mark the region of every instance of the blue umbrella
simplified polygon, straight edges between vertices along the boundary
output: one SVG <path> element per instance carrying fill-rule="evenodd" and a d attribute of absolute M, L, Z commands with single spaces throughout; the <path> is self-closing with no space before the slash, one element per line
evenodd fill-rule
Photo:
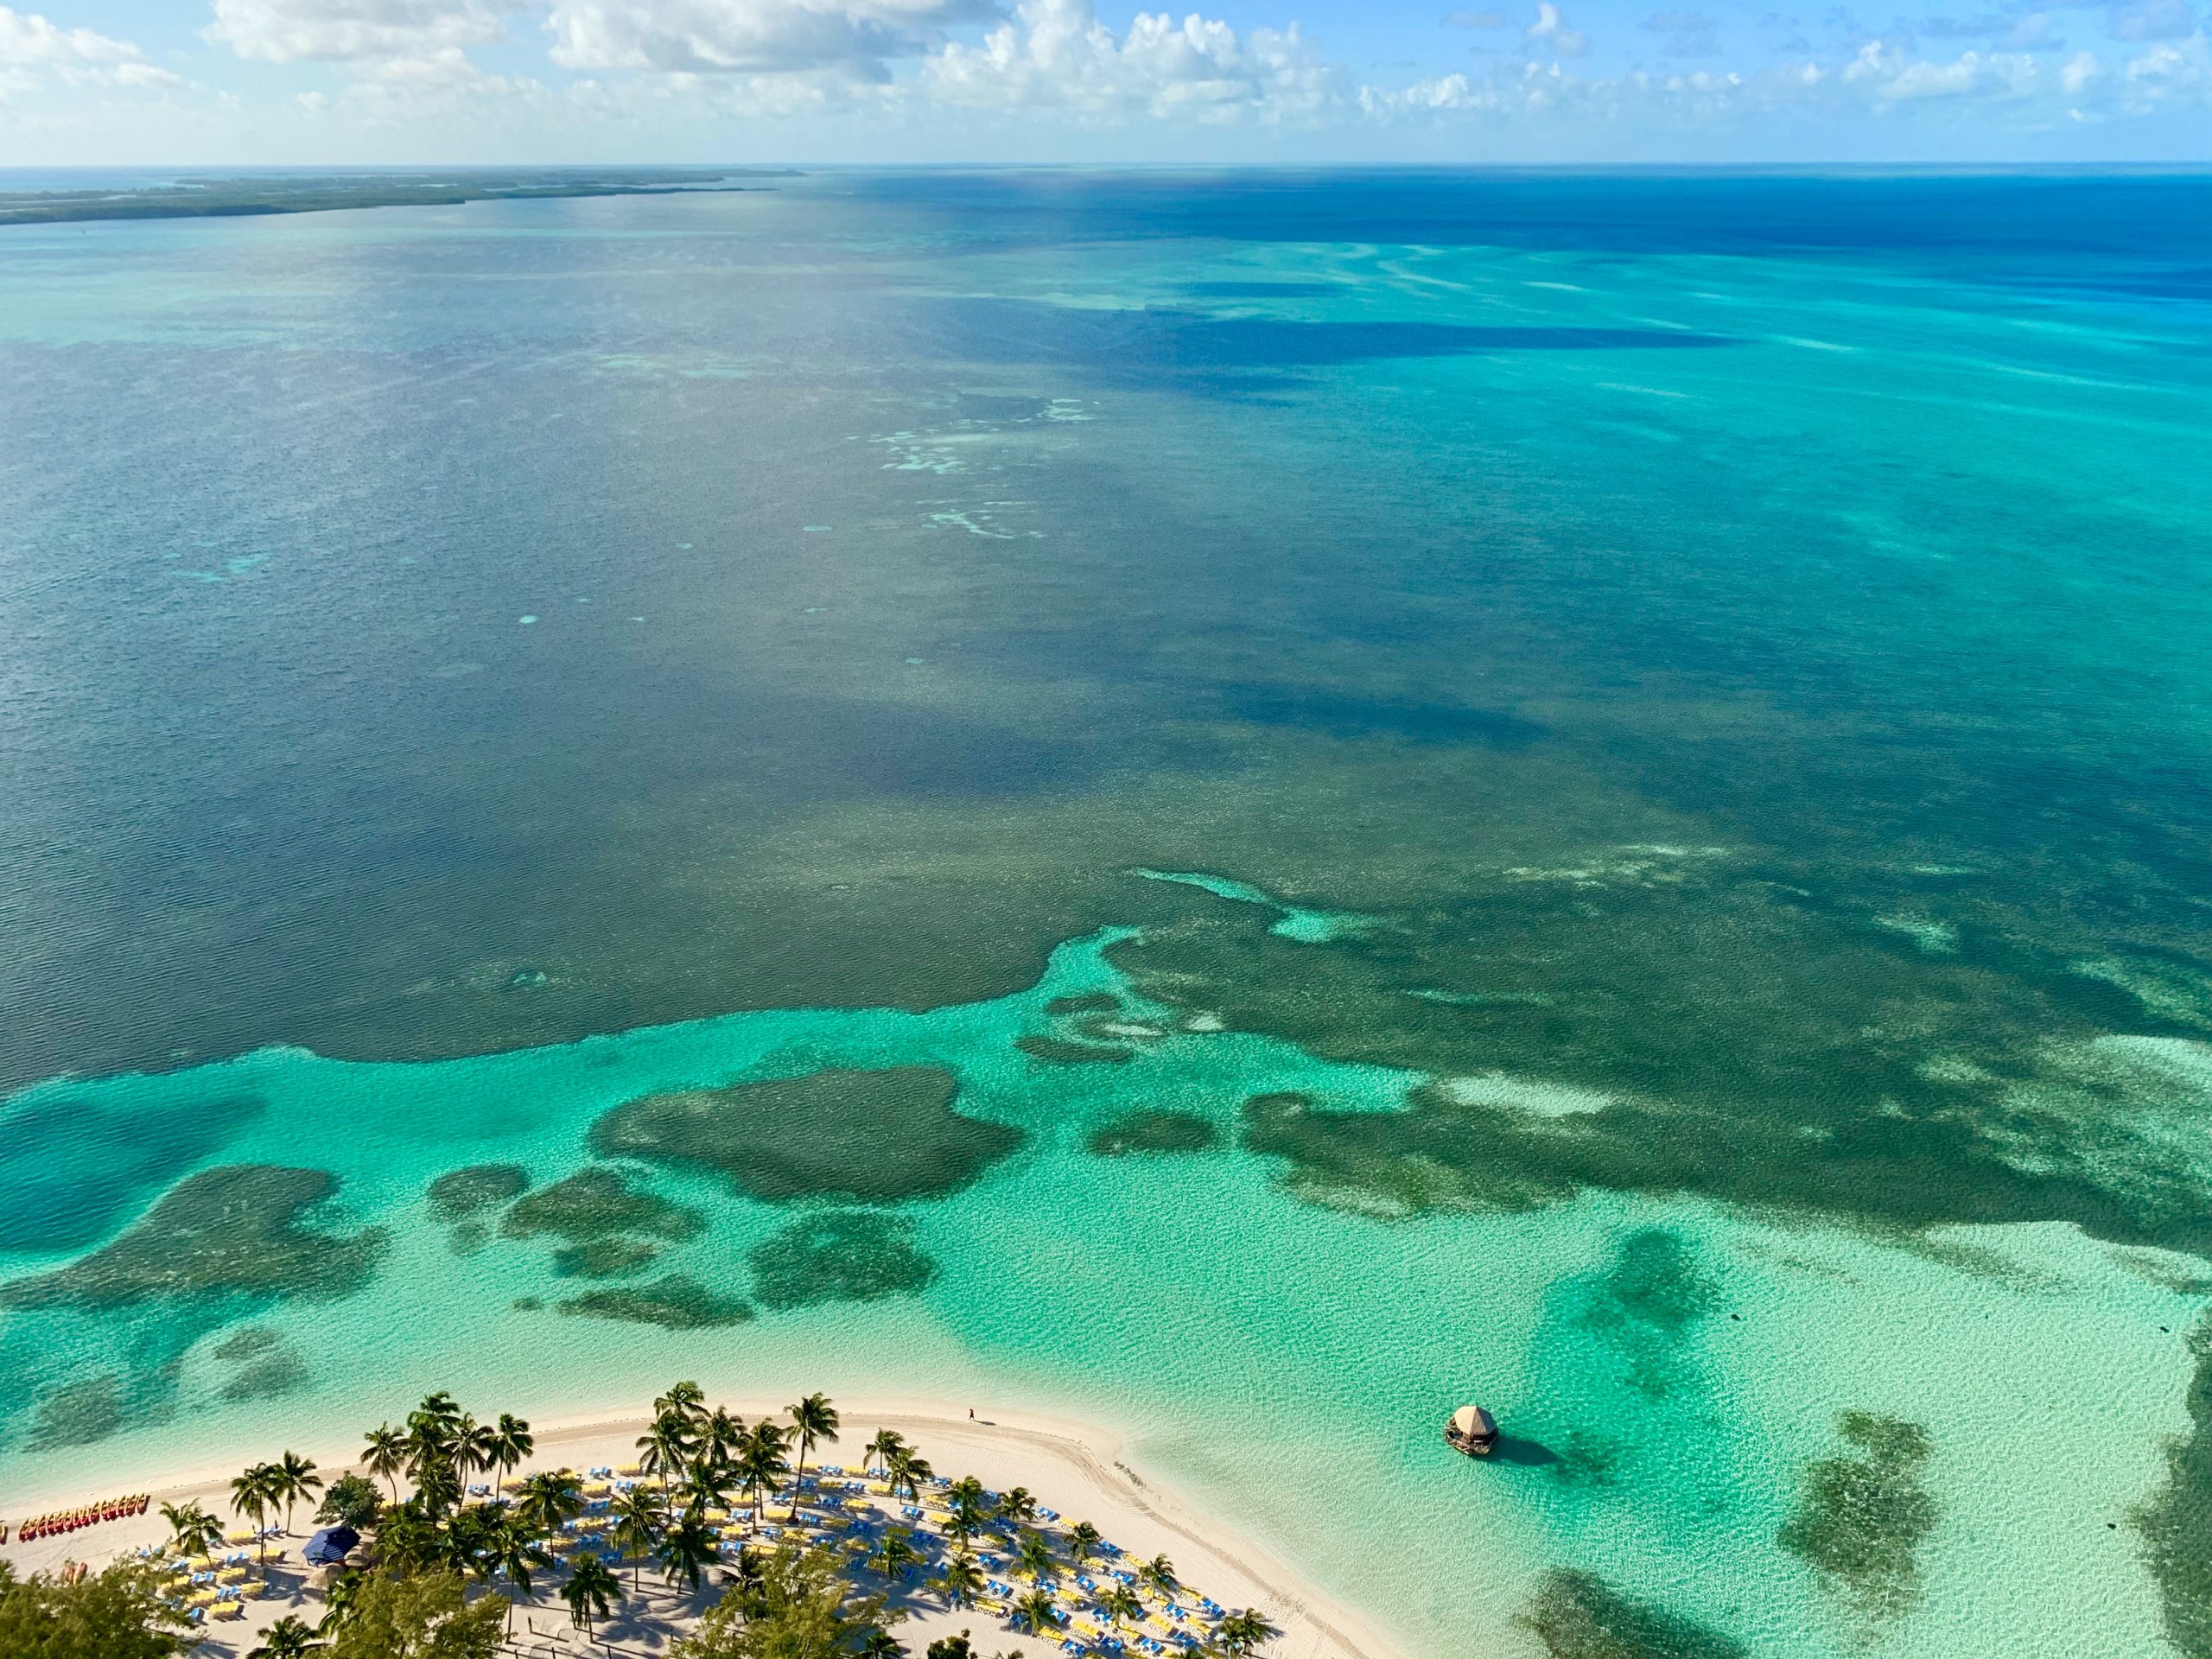
<path fill-rule="evenodd" d="M 341 1563 L 348 1552 L 359 1542 L 359 1535 L 352 1528 L 341 1524 L 316 1531 L 303 1551 L 303 1559 L 311 1566 L 329 1566 Z"/>

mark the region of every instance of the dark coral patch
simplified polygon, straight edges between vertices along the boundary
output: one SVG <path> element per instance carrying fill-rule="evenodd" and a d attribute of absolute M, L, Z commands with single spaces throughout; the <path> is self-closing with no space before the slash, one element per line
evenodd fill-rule
<path fill-rule="evenodd" d="M 557 1249 L 553 1258 L 555 1272 L 561 1276 L 592 1279 L 620 1279 L 642 1271 L 657 1259 L 658 1252 L 655 1246 L 627 1237 L 595 1238 Z"/>
<path fill-rule="evenodd" d="M 493 1164 L 458 1168 L 432 1180 L 426 1193 L 432 1214 L 443 1223 L 461 1223 L 478 1217 L 480 1212 L 513 1200 L 527 1192 L 531 1182 L 526 1170 L 512 1164 Z"/>
<path fill-rule="evenodd" d="M 2191 1430 L 2170 1442 L 2166 1451 L 2167 1475 L 2160 1490 L 2133 1517 L 2144 1541 L 2145 1556 L 2160 1585 L 2166 1630 L 2175 1648 L 2190 1659 L 2212 1659 L 2212 1319 L 2206 1320 L 2190 1337 L 2190 1349 L 2197 1364 L 2185 1397 Z"/>
<path fill-rule="evenodd" d="M 695 1237 L 705 1226 L 697 1212 L 634 1185 L 620 1170 L 593 1166 L 517 1201 L 502 1219 L 499 1231 L 509 1237 L 559 1236 L 575 1244 L 631 1234 L 678 1243 Z"/>
<path fill-rule="evenodd" d="M 1046 1004 L 1046 1013 L 1054 1016 L 1117 1013 L 1121 1006 L 1117 998 L 1109 993 L 1095 992 L 1053 998 Z"/>
<path fill-rule="evenodd" d="M 53 1449 L 91 1444 L 107 1438 L 128 1426 L 127 1402 L 122 1377 L 110 1373 L 67 1384 L 49 1392 L 38 1403 L 28 1443 L 34 1449 Z"/>
<path fill-rule="evenodd" d="M 1218 1131 L 1210 1121 L 1196 1115 L 1162 1109 L 1142 1109 L 1097 1128 L 1086 1140 L 1087 1149 L 1096 1155 L 1116 1156 L 1134 1154 L 1192 1153 L 1209 1150 L 1218 1142 Z"/>
<path fill-rule="evenodd" d="M 687 1274 L 671 1274 L 640 1286 L 596 1290 L 557 1303 L 558 1311 L 566 1315 L 648 1324 L 671 1330 L 689 1330 L 735 1325 L 753 1317 L 753 1310 L 744 1300 L 721 1295 Z"/>
<path fill-rule="evenodd" d="M 1520 1621 L 1535 1632 L 1550 1659 L 1748 1659 L 1748 1650 L 1739 1643 L 1653 1604 L 1624 1595 L 1596 1573 L 1555 1568 L 1545 1573 L 1536 1596 Z"/>
<path fill-rule="evenodd" d="M 220 1166 L 188 1178 L 163 1196 L 149 1212 L 111 1243 L 56 1271 L 0 1287 L 0 1305 L 19 1306 L 76 1306 L 95 1309 L 126 1306 L 157 1299 L 189 1299 L 234 1295 L 328 1299 L 351 1294 L 371 1278 L 388 1240 L 382 1229 L 366 1228 L 347 1236 L 315 1230 L 302 1224 L 306 1214 L 336 1192 L 339 1179 L 326 1171 L 257 1165 Z"/>
<path fill-rule="evenodd" d="M 1839 1418 L 1838 1431 L 1854 1451 L 1843 1456 L 1815 1461 L 1808 1467 L 1797 1507 L 1777 1536 L 1779 1544 L 1807 1562 L 1831 1589 L 1868 1621 L 1887 1621 L 1910 1611 L 1922 1597 L 1917 1548 L 1936 1523 L 1940 1507 L 1921 1478 L 1934 1446 L 1927 1430 L 1916 1423 L 1849 1410 Z"/>
<path fill-rule="evenodd" d="M 913 1243 L 913 1224 L 904 1217 L 869 1211 L 842 1211 L 808 1214 L 754 1247 L 750 1253 L 759 1300 L 768 1307 L 786 1308 L 842 1300 L 872 1300 L 921 1292 L 936 1278 L 936 1263 Z"/>
<path fill-rule="evenodd" d="M 772 1201 L 821 1197 L 880 1203 L 944 1195 L 975 1181 L 989 1164 L 1012 1153 L 1026 1137 L 1018 1128 L 968 1117 L 952 1109 L 957 1084 L 950 1073 L 936 1067 L 916 1066 L 871 1071 L 831 1070 L 769 1082 L 648 1096 L 621 1105 L 598 1120 L 590 1136 L 597 1154 L 714 1171 L 746 1194 Z"/>
<path fill-rule="evenodd" d="M 1035 1060 L 1046 1064 L 1059 1065 L 1096 1063 L 1119 1064 L 1134 1059 L 1134 1051 L 1127 1046 L 1110 1046 L 1043 1035 L 1029 1035 L 1015 1039 L 1015 1046 Z"/>

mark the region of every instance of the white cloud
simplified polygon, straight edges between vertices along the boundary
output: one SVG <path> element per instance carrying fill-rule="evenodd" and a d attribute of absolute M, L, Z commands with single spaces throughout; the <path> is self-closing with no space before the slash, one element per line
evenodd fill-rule
<path fill-rule="evenodd" d="M 442 54 L 499 40 L 505 33 L 503 16 L 517 9 L 518 0 L 214 0 L 214 22 L 205 33 L 241 57 L 278 62 L 322 60 L 371 63 L 404 60 L 432 60 Z"/>
<path fill-rule="evenodd" d="M 978 47 L 951 43 L 924 64 L 920 84 L 926 95 L 947 104 L 998 107 L 1042 106 L 1096 122 L 1141 115 L 1164 119 L 1221 123 L 1246 119 L 1302 122 L 1318 118 L 1344 100 L 1342 73 L 1312 50 L 1294 25 L 1283 31 L 1258 28 L 1242 35 L 1225 22 L 1191 14 L 1179 23 L 1168 15 L 1139 13 L 1122 36 L 1098 21 L 1091 0 L 1021 0 L 1014 18 L 990 32 Z"/>
<path fill-rule="evenodd" d="M 1551 0 L 1540 0 L 1537 19 L 1524 29 L 1524 38 L 1533 45 L 1546 46 L 1563 57 L 1581 57 L 1590 49 L 1587 38 L 1568 26 L 1559 9 Z"/>
<path fill-rule="evenodd" d="M 554 36 L 553 59 L 565 67 L 597 72 L 645 71 L 692 74 L 761 74 L 836 68 L 869 79 L 881 79 L 888 60 L 920 56 L 939 43 L 947 27 L 993 21 L 1001 15 L 993 0 L 555 0 L 547 23 Z"/>
<path fill-rule="evenodd" d="M 67 84 L 104 86 L 140 90 L 182 85 L 178 76 L 146 61 L 136 44 L 85 28 L 63 29 L 44 16 L 0 5 L 0 93 L 29 92 L 48 74 Z"/>

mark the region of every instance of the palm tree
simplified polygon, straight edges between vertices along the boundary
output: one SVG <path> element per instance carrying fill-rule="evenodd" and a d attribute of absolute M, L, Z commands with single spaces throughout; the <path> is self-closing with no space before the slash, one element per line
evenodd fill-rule
<path fill-rule="evenodd" d="M 640 1467 L 648 1474 L 658 1474 L 662 1479 L 664 1499 L 668 1497 L 675 1473 L 682 1470 L 692 1456 L 696 1442 L 690 1421 L 677 1410 L 664 1410 L 658 1414 L 649 1432 L 637 1440 Z"/>
<path fill-rule="evenodd" d="M 863 1471 L 880 1459 L 887 1475 L 893 1458 L 908 1448 L 904 1438 L 894 1430 L 880 1429 L 864 1449 Z"/>
<path fill-rule="evenodd" d="M 285 1531 L 289 1534 L 295 1504 L 313 1497 L 322 1489 L 324 1483 L 316 1472 L 316 1464 L 287 1449 L 276 1466 L 278 1476 L 285 1520 Z"/>
<path fill-rule="evenodd" d="M 946 1493 L 951 1510 L 946 1529 L 960 1548 L 965 1548 L 973 1534 L 982 1527 L 989 1516 L 990 1509 L 981 1483 L 972 1476 L 966 1476 L 952 1484 Z"/>
<path fill-rule="evenodd" d="M 503 1479 L 534 1452 L 534 1439 L 527 1421 L 502 1412 L 490 1435 L 486 1446 L 495 1474 L 493 1497 L 497 1500 Z"/>
<path fill-rule="evenodd" d="M 1117 1632 L 1121 1624 L 1126 1620 L 1140 1618 L 1143 1611 L 1141 1604 L 1128 1586 L 1118 1583 L 1098 1597 L 1097 1605 L 1100 1611 L 1107 1616 Z"/>
<path fill-rule="evenodd" d="M 283 1501 L 283 1471 L 278 1465 L 264 1463 L 251 1466 L 230 1482 L 233 1513 L 253 1516 L 257 1534 L 265 1529 L 268 1513 Z M 266 1538 L 257 1537 L 260 1564 L 266 1578 Z"/>
<path fill-rule="evenodd" d="M 964 1551 L 956 1551 L 947 1560 L 934 1580 L 933 1585 L 950 1606 L 960 1607 L 970 1605 L 984 1586 L 983 1575 L 973 1558 Z"/>
<path fill-rule="evenodd" d="M 353 1600 L 365 1575 L 360 1569 L 349 1569 L 341 1572 L 324 1592 L 325 1612 L 317 1627 L 319 1633 L 326 1637 L 332 1635 L 352 1617 Z"/>
<path fill-rule="evenodd" d="M 1057 1628 L 1058 1621 L 1058 1610 L 1052 1596 L 1040 1589 L 1033 1589 L 1015 1601 L 1011 1611 L 1014 1619 L 1034 1633 L 1041 1636 Z"/>
<path fill-rule="evenodd" d="M 720 1559 L 720 1544 L 714 1531 L 702 1521 L 687 1514 L 664 1535 L 658 1554 L 671 1586 L 680 1580 L 687 1583 L 694 1594 L 700 1589 L 705 1568 Z"/>
<path fill-rule="evenodd" d="M 906 1529 L 894 1529 L 887 1533 L 869 1564 L 871 1568 L 887 1580 L 902 1582 L 909 1567 L 926 1559 L 923 1552 L 912 1544 L 911 1533 Z"/>
<path fill-rule="evenodd" d="M 856 1651 L 861 1659 L 902 1659 L 907 1650 L 880 1625 L 870 1628 Z"/>
<path fill-rule="evenodd" d="M 570 1609 L 573 1625 L 591 1637 L 595 1619 L 608 1617 L 612 1605 L 621 1600 L 619 1579 L 597 1554 L 580 1554 L 568 1580 L 559 1592 Z"/>
<path fill-rule="evenodd" d="M 428 1396 L 407 1419 L 407 1467 L 420 1487 L 429 1477 L 431 1470 L 442 1466 L 451 1473 L 464 1416 L 450 1395 L 441 1390 Z"/>
<path fill-rule="evenodd" d="M 638 1487 L 619 1497 L 614 1503 L 613 1540 L 633 1566 L 632 1592 L 638 1590 L 638 1562 L 655 1553 L 666 1524 L 666 1511 L 659 1497 L 647 1488 Z"/>
<path fill-rule="evenodd" d="M 740 1448 L 736 1469 L 745 1490 L 752 1496 L 754 1509 L 753 1525 L 759 1527 L 764 1497 L 790 1469 L 783 1455 L 785 1443 L 785 1431 L 772 1421 L 764 1421 L 748 1431 Z"/>
<path fill-rule="evenodd" d="M 841 1419 L 827 1395 L 816 1391 L 788 1408 L 787 1413 L 794 1426 L 798 1454 L 791 1500 L 791 1516 L 796 1518 L 799 1484 L 803 1478 L 806 1457 L 817 1440 L 836 1443 Z"/>
<path fill-rule="evenodd" d="M 1024 1532 L 1020 1536 L 1015 1553 L 1015 1560 L 1020 1568 L 1030 1576 L 1033 1583 L 1041 1586 L 1047 1578 L 1057 1576 L 1058 1567 L 1046 1540 L 1035 1532 Z"/>
<path fill-rule="evenodd" d="M 1102 1533 L 1091 1523 L 1086 1521 L 1078 1522 L 1069 1530 L 1069 1545 L 1071 1558 L 1078 1569 L 1103 1541 Z"/>
<path fill-rule="evenodd" d="M 580 1478 L 572 1471 L 565 1469 L 533 1473 L 518 1484 L 515 1511 L 547 1535 L 557 1532 L 567 1522 L 582 1513 L 585 1504 Z"/>
<path fill-rule="evenodd" d="M 481 1572 L 488 1578 L 497 1573 L 504 1573 L 508 1581 L 507 1631 L 512 1632 L 512 1617 L 518 1593 L 530 1593 L 533 1570 L 553 1566 L 552 1557 L 543 1548 L 541 1533 L 527 1520 L 501 1512 L 484 1540 L 479 1560 Z M 500 1506 L 487 1506 L 496 1513 Z"/>
<path fill-rule="evenodd" d="M 1016 1486 L 1008 1491 L 1001 1499 L 997 1507 L 997 1516 L 1017 1526 L 1033 1526 L 1038 1519 L 1038 1508 L 1035 1498 L 1025 1487 Z"/>
<path fill-rule="evenodd" d="M 1216 1638 L 1228 1652 L 1239 1656 L 1248 1655 L 1281 1634 L 1280 1630 L 1255 1610 L 1248 1609 L 1225 1618 L 1216 1629 Z"/>
<path fill-rule="evenodd" d="M 160 1512 L 172 1530 L 174 1546 L 179 1554 L 210 1554 L 221 1541 L 221 1524 L 198 1503 L 189 1503 L 181 1506 L 163 1502 Z"/>
<path fill-rule="evenodd" d="M 699 1431 L 701 1453 L 718 1462 L 728 1461 L 742 1440 L 745 1427 L 742 1416 L 717 1406 Z"/>
<path fill-rule="evenodd" d="M 890 1473 L 893 1493 L 896 1494 L 902 1485 L 911 1500 L 918 1502 L 919 1484 L 934 1479 L 934 1470 L 926 1460 L 910 1450 L 902 1449 L 896 1455 L 894 1465 L 886 1472 Z"/>
<path fill-rule="evenodd" d="M 1172 1561 L 1164 1554 L 1156 1555 L 1139 1569 L 1139 1577 L 1146 1584 L 1159 1592 L 1163 1599 L 1171 1599 L 1179 1588 L 1179 1582 Z"/>
<path fill-rule="evenodd" d="M 397 1474 L 408 1465 L 408 1443 L 406 1435 L 385 1423 L 366 1434 L 362 1462 L 372 1476 L 386 1478 L 391 1487 L 394 1503 L 397 1503 Z"/>
<path fill-rule="evenodd" d="M 296 1616 L 288 1615 L 279 1619 L 264 1632 L 263 1643 L 250 1650 L 246 1659 L 301 1659 L 327 1645 L 318 1638 L 318 1632 Z"/>
<path fill-rule="evenodd" d="M 674 1384 L 652 1403 L 655 1417 L 673 1416 L 689 1424 L 706 1421 L 709 1416 L 702 1389 L 696 1381 L 682 1381 Z"/>
<path fill-rule="evenodd" d="M 497 1460 L 494 1447 L 498 1432 L 491 1426 L 480 1424 L 471 1416 L 464 1416 L 454 1440 L 453 1459 L 456 1480 L 465 1486 L 468 1474 L 491 1471 Z"/>
<path fill-rule="evenodd" d="M 708 1510 L 730 1508 L 732 1491 L 740 1484 L 738 1471 L 730 1463 L 701 1455 L 690 1464 L 681 1488 L 685 1515 L 704 1521 Z"/>

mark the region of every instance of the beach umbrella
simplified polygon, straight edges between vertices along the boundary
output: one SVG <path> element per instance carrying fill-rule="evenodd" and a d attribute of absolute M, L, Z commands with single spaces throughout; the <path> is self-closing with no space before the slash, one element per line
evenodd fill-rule
<path fill-rule="evenodd" d="M 342 1563 L 347 1554 L 359 1541 L 359 1535 L 351 1527 L 339 1525 L 321 1529 L 315 1533 L 303 1551 L 303 1558 L 310 1566 L 334 1566 Z"/>

